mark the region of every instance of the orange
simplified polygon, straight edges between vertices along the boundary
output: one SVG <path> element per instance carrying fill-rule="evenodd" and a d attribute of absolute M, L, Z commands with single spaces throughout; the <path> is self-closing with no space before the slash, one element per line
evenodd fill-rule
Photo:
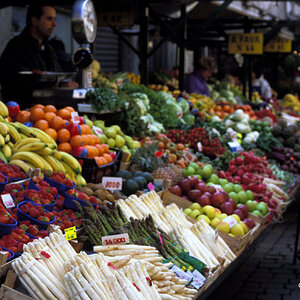
<path fill-rule="evenodd" d="M 69 131 L 66 129 L 60 129 L 57 133 L 57 140 L 61 143 L 67 142 L 69 141 L 71 136 Z"/>
<path fill-rule="evenodd" d="M 43 109 L 39 107 L 38 107 L 31 109 L 31 115 L 30 117 L 31 121 L 35 122 L 39 120 L 43 119 L 45 114 Z"/>
<path fill-rule="evenodd" d="M 82 136 L 78 135 L 76 135 L 72 137 L 70 141 L 70 143 L 73 148 L 81 146 L 83 146 L 83 141 Z"/>
<path fill-rule="evenodd" d="M 75 109 L 73 107 L 69 106 L 63 108 L 66 109 L 71 113 L 71 112 L 75 112 Z"/>
<path fill-rule="evenodd" d="M 215 111 L 222 111 L 222 106 L 218 105 L 215 107 Z"/>
<path fill-rule="evenodd" d="M 52 128 L 49 128 L 45 130 L 45 134 L 46 133 L 56 141 L 57 139 L 57 134 L 56 130 Z"/>
<path fill-rule="evenodd" d="M 95 159 L 98 166 L 101 166 L 107 164 L 106 160 L 102 155 L 101 157 L 97 156 L 96 155 Z"/>
<path fill-rule="evenodd" d="M 228 105 L 224 105 L 223 110 L 226 112 L 230 112 L 231 111 L 231 107 Z"/>
<path fill-rule="evenodd" d="M 34 123 L 34 127 L 38 128 L 44 131 L 49 128 L 49 124 L 46 120 L 40 119 L 42 120 L 39 120 Z"/>
<path fill-rule="evenodd" d="M 65 120 L 69 120 L 71 118 L 71 114 L 69 110 L 65 109 L 60 109 L 59 111 L 58 109 L 57 115 L 61 117 L 61 118 Z"/>
<path fill-rule="evenodd" d="M 64 143 L 60 143 L 58 146 L 58 150 L 61 151 L 63 151 L 69 153 L 71 153 L 72 149 L 72 145 L 71 147 L 70 143 L 66 142 L 62 142 Z"/>
<path fill-rule="evenodd" d="M 57 110 L 55 106 L 51 105 L 46 105 L 44 108 L 44 112 L 46 113 L 47 112 L 51 112 L 56 114 Z"/>
<path fill-rule="evenodd" d="M 29 111 L 23 110 L 21 111 L 19 111 L 17 115 L 16 120 L 17 121 L 21 123 L 25 123 L 29 121 L 30 119 L 31 113 Z"/>
<path fill-rule="evenodd" d="M 87 137 L 88 135 L 90 142 L 89 140 L 89 145 L 95 145 L 95 142 L 94 138 L 92 134 L 88 134 Z"/>
<path fill-rule="evenodd" d="M 57 115 L 53 112 L 46 112 L 44 116 L 44 119 L 49 123 L 51 123 L 52 119 Z"/>
<path fill-rule="evenodd" d="M 50 124 L 52 128 L 53 128 L 58 131 L 59 130 L 65 127 L 65 122 L 61 117 L 57 116 L 55 116 L 52 120 Z"/>
<path fill-rule="evenodd" d="M 94 146 L 87 145 L 86 147 L 85 145 L 85 148 L 88 152 L 87 158 L 93 158 L 98 155 L 98 149 Z"/>
<path fill-rule="evenodd" d="M 93 145 L 101 143 L 100 142 L 100 141 L 97 135 L 91 135 L 91 137 L 93 140 Z"/>
<path fill-rule="evenodd" d="M 103 158 L 104 156 L 108 164 L 109 163 L 113 162 L 113 160 L 111 156 L 107 153 L 104 153 L 103 156 Z"/>
<path fill-rule="evenodd" d="M 37 104 L 33 106 L 30 108 L 30 112 L 31 111 L 36 108 L 39 108 L 44 109 L 44 105 L 40 104 Z"/>
<path fill-rule="evenodd" d="M 98 150 L 98 155 L 101 156 L 104 152 L 104 146 L 103 148 L 102 144 L 95 144 L 95 146 Z"/>
<path fill-rule="evenodd" d="M 103 148 L 104 152 L 102 153 L 108 153 L 109 152 L 109 148 L 107 144 L 101 144 Z"/>
<path fill-rule="evenodd" d="M 90 141 L 90 139 L 88 135 L 82 135 L 83 141 L 83 145 L 89 145 Z"/>
<path fill-rule="evenodd" d="M 81 129 L 81 133 L 84 134 L 91 134 L 91 130 L 90 126 L 87 125 L 87 124 L 84 124 L 80 125 Z"/>

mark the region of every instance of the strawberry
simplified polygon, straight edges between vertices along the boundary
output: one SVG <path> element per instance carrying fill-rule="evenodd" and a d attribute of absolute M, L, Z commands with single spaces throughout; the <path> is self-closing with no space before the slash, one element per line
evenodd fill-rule
<path fill-rule="evenodd" d="M 30 225 L 28 228 L 28 233 L 34 236 L 39 233 L 38 226 L 36 225 Z"/>
<path fill-rule="evenodd" d="M 44 216 L 40 216 L 38 217 L 38 221 L 39 221 L 43 223 L 49 223 L 50 221 L 48 217 Z"/>
<path fill-rule="evenodd" d="M 39 210 L 35 207 L 31 207 L 33 208 L 30 208 L 29 213 L 30 216 L 34 218 L 37 218 L 40 214 Z"/>

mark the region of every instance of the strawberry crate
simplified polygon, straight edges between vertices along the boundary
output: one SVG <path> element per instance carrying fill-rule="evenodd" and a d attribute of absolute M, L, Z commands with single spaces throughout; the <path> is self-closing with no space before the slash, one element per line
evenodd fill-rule
<path fill-rule="evenodd" d="M 102 181 L 102 177 L 107 176 L 111 176 L 111 174 L 115 173 L 119 170 L 122 157 L 122 151 L 120 150 L 115 149 L 111 149 L 116 155 L 113 161 L 113 162 L 110 163 L 102 166 L 98 166 L 95 160 L 96 159 L 90 158 L 92 159 L 86 158 L 77 158 L 82 167 L 82 175 L 88 183 L 101 183 Z"/>

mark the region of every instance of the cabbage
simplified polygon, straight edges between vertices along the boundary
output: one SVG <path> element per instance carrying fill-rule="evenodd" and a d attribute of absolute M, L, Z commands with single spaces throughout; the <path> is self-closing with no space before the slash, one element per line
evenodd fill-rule
<path fill-rule="evenodd" d="M 211 119 L 212 122 L 221 122 L 221 120 L 218 116 L 214 115 Z M 233 123 L 230 119 L 229 121 L 231 121 Z M 226 121 L 225 122 L 226 124 Z"/>
<path fill-rule="evenodd" d="M 148 127 L 148 131 L 156 133 L 160 133 L 165 131 L 165 130 L 162 124 L 154 120 L 154 119 L 152 115 L 148 113 L 148 114 L 145 115 L 140 118 L 142 119 L 145 124 L 149 124 Z"/>
<path fill-rule="evenodd" d="M 237 110 L 232 114 L 230 116 L 231 119 L 235 121 L 240 121 L 244 118 L 246 114 L 242 111 L 244 110 L 239 109 Z"/>
<path fill-rule="evenodd" d="M 181 107 L 183 114 L 188 114 L 190 110 L 190 108 L 188 103 L 183 97 L 181 100 L 176 103 Z"/>
<path fill-rule="evenodd" d="M 235 124 L 232 120 L 228 119 L 227 119 L 224 124 L 225 124 L 226 127 L 230 127 L 234 125 Z"/>
<path fill-rule="evenodd" d="M 247 134 L 247 133 L 251 132 L 251 127 L 248 125 L 246 125 L 242 123 L 237 123 L 235 127 L 236 131 L 243 134 Z"/>
<path fill-rule="evenodd" d="M 185 124 L 192 125 L 193 125 L 195 120 L 195 119 L 194 115 L 190 114 L 187 114 L 183 116 L 183 120 L 187 123 Z"/>
<path fill-rule="evenodd" d="M 259 132 L 255 131 L 249 133 L 245 136 L 244 140 L 245 142 L 250 143 L 255 143 L 257 139 L 259 136 Z"/>

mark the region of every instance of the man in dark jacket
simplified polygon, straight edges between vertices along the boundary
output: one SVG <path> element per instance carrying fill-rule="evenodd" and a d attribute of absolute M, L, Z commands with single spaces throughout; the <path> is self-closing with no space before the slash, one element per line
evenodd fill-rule
<path fill-rule="evenodd" d="M 54 7 L 49 5 L 42 4 L 38 5 L 31 5 L 28 10 L 26 18 L 26 26 L 21 34 L 11 39 L 4 50 L 0 59 L 0 78 L 2 89 L 2 94 L 5 101 L 13 100 L 19 102 L 19 104 L 25 104 L 32 95 L 33 90 L 36 86 L 36 82 L 24 78 L 24 76 L 17 74 L 21 71 L 32 71 L 36 70 L 58 72 L 62 71 L 57 59 L 55 52 L 48 42 L 48 39 L 53 32 L 56 25 L 56 11 Z"/>

